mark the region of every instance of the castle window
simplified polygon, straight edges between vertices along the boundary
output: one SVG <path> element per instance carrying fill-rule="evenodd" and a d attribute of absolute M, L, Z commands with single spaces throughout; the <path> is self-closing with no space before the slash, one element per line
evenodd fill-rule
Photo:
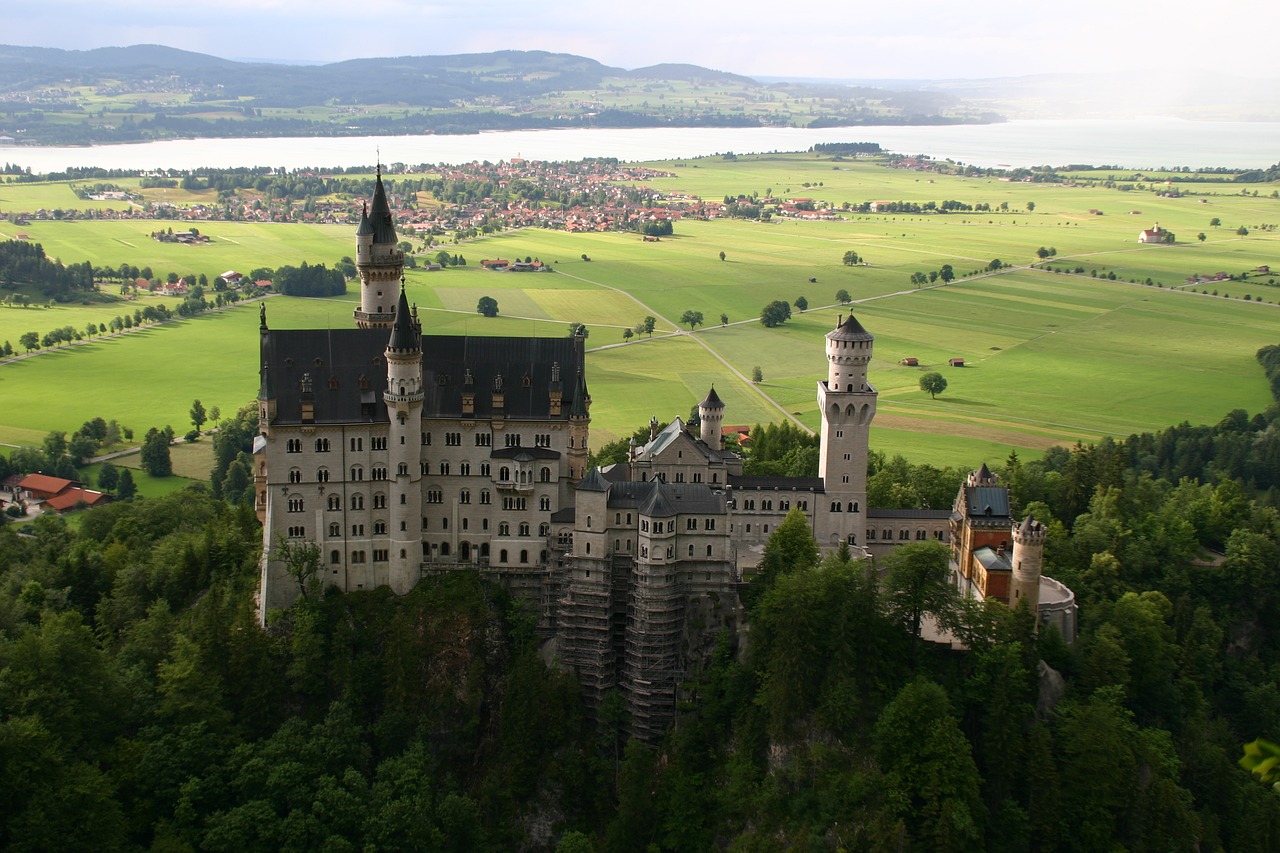
<path fill-rule="evenodd" d="M 807 501 L 798 501 L 797 505 L 799 509 L 807 512 Z"/>
<path fill-rule="evenodd" d="M 499 562 L 505 564 L 508 562 L 508 554 L 506 549 L 501 549 L 499 553 Z"/>
<path fill-rule="evenodd" d="M 388 562 L 389 556 L 389 549 L 373 549 L 372 554 L 372 558 L 373 562 Z"/>
<path fill-rule="evenodd" d="M 337 495 L 330 495 L 327 500 L 327 509 L 331 511 L 337 511 L 341 509 L 340 497 Z"/>
<path fill-rule="evenodd" d="M 891 529 L 886 528 L 882 530 L 882 539 L 887 541 L 891 541 L 893 537 Z"/>
<path fill-rule="evenodd" d="M 749 534 L 750 532 L 751 534 L 751 524 L 749 523 L 745 525 L 745 532 Z"/>
<path fill-rule="evenodd" d="M 469 490 L 463 489 L 459 494 L 459 504 L 470 504 L 471 500 L 471 494 Z"/>
<path fill-rule="evenodd" d="M 699 472 L 695 472 L 693 475 L 693 483 L 702 483 L 702 474 Z"/>
<path fill-rule="evenodd" d="M 460 475 L 465 476 L 469 476 L 471 473 L 471 466 L 469 462 L 465 461 L 460 463 Z"/>
<path fill-rule="evenodd" d="M 450 549 L 450 544 L 447 540 L 441 543 L 440 550 L 441 556 L 449 556 L 451 552 Z"/>
<path fill-rule="evenodd" d="M 843 431 L 841 430 L 836 430 L 835 435 L 836 439 L 843 438 Z"/>
<path fill-rule="evenodd" d="M 856 541 L 856 534 L 849 534 L 847 538 L 847 543 L 852 546 L 857 544 Z"/>
<path fill-rule="evenodd" d="M 490 529 L 489 518 L 482 518 L 482 531 L 487 531 Z"/>
<path fill-rule="evenodd" d="M 697 518 L 687 518 L 686 521 L 686 530 L 697 530 Z"/>
<path fill-rule="evenodd" d="M 708 531 L 714 531 L 716 526 L 716 520 L 713 518 L 706 518 L 704 524 L 704 529 Z"/>
<path fill-rule="evenodd" d="M 840 501 L 836 501 L 831 503 L 831 512 L 837 513 L 842 511 L 842 505 Z"/>
<path fill-rule="evenodd" d="M 927 530 L 921 529 L 916 531 L 916 537 L 915 537 L 917 541 L 923 541 L 927 539 Z"/>
<path fill-rule="evenodd" d="M 302 538 L 306 535 L 304 526 L 289 526 L 287 533 L 288 538 Z"/>
<path fill-rule="evenodd" d="M 535 445 L 539 447 L 551 447 L 551 434 L 535 434 Z"/>
<path fill-rule="evenodd" d="M 688 548 L 688 556 L 693 558 L 694 554 L 694 545 L 689 543 Z"/>
<path fill-rule="evenodd" d="M 339 523 L 334 522 L 329 524 L 329 536 L 333 537 L 337 537 L 341 535 L 341 529 Z"/>
<path fill-rule="evenodd" d="M 371 480 L 387 480 L 387 468 L 378 466 L 371 469 Z"/>
<path fill-rule="evenodd" d="M 510 527 L 509 523 L 504 521 L 499 523 L 498 530 L 498 535 L 503 536 L 510 536 Z"/>
<path fill-rule="evenodd" d="M 350 505 L 351 509 L 356 510 L 364 509 L 364 496 L 361 494 L 354 494 L 351 496 Z"/>
<path fill-rule="evenodd" d="M 330 452 L 330 440 L 327 438 L 317 438 L 315 441 L 315 452 Z"/>
<path fill-rule="evenodd" d="M 480 477 L 491 477 L 491 465 L 487 462 L 481 462 L 480 465 Z"/>
<path fill-rule="evenodd" d="M 421 432 L 421 446 L 431 446 L 431 434 L 428 432 Z"/>
<path fill-rule="evenodd" d="M 873 528 L 869 528 L 867 531 L 867 537 L 868 541 L 872 541 L 876 539 L 876 530 Z"/>
<path fill-rule="evenodd" d="M 317 470 L 316 478 L 319 483 L 325 483 L 329 481 L 329 472 L 327 468 L 321 468 Z"/>
<path fill-rule="evenodd" d="M 429 474 L 429 462 L 420 462 L 420 474 L 425 475 Z"/>
<path fill-rule="evenodd" d="M 677 472 L 675 475 L 675 483 L 684 483 L 684 472 Z"/>
<path fill-rule="evenodd" d="M 341 559 L 339 550 L 331 550 L 329 560 L 331 564 L 336 565 L 340 564 Z"/>
<path fill-rule="evenodd" d="M 375 535 L 385 535 L 387 532 L 387 528 L 386 521 L 375 521 L 373 527 L 373 531 Z"/>
<path fill-rule="evenodd" d="M 372 507 L 375 509 L 381 509 L 386 507 L 386 495 L 382 493 L 373 494 L 372 501 Z"/>
<path fill-rule="evenodd" d="M 442 525 L 442 529 L 447 530 L 449 526 L 449 519 L 447 516 L 441 519 Z"/>
<path fill-rule="evenodd" d="M 779 511 L 785 511 L 789 510 L 790 502 L 786 500 L 779 500 Z"/>
<path fill-rule="evenodd" d="M 352 437 L 350 440 L 350 449 L 353 451 L 361 451 L 363 448 L 363 441 L 362 437 Z"/>
<path fill-rule="evenodd" d="M 475 445 L 478 447 L 488 447 L 492 446 L 492 433 L 477 433 L 475 436 Z"/>
<path fill-rule="evenodd" d="M 479 503 L 483 505 L 487 505 L 491 503 L 491 493 L 486 489 L 480 491 L 479 498 Z"/>
<path fill-rule="evenodd" d="M 510 482 L 510 470 L 507 466 L 500 467 L 498 482 Z"/>
<path fill-rule="evenodd" d="M 539 525 L 538 533 L 539 537 L 545 537 L 549 536 L 550 531 L 550 527 L 549 523 L 544 522 Z"/>
<path fill-rule="evenodd" d="M 587 516 L 586 519 L 586 527 L 587 529 L 591 529 L 592 523 L 591 516 Z"/>
<path fill-rule="evenodd" d="M 521 436 L 518 434 L 513 434 L 509 433 L 504 435 L 505 447 L 517 447 L 521 446 Z"/>
<path fill-rule="evenodd" d="M 385 451 L 387 448 L 387 437 L 371 437 L 371 450 L 377 451 L 381 450 Z"/>
<path fill-rule="evenodd" d="M 300 470 L 295 468 L 289 471 L 288 478 L 289 483 L 294 484 L 300 483 L 302 479 Z"/>
<path fill-rule="evenodd" d="M 440 473 L 442 476 L 449 475 L 450 471 L 450 465 L 447 461 L 445 462 L 441 462 L 440 467 Z"/>
<path fill-rule="evenodd" d="M 901 529 L 899 532 L 899 540 L 902 541 L 908 540 L 910 537 L 910 531 L 906 529 Z"/>
<path fill-rule="evenodd" d="M 852 502 L 850 509 L 850 511 L 855 513 L 859 512 L 859 502 Z"/>
<path fill-rule="evenodd" d="M 361 564 L 366 562 L 365 557 L 366 556 L 364 551 L 352 551 L 350 561 L 353 564 Z"/>
<path fill-rule="evenodd" d="M 399 463 L 397 468 L 397 472 L 398 476 L 408 476 L 409 472 L 408 463 Z"/>
<path fill-rule="evenodd" d="M 520 564 L 528 564 L 528 550 L 520 550 Z"/>
<path fill-rule="evenodd" d="M 770 525 L 766 524 L 762 526 L 762 531 L 765 535 L 769 533 L 769 526 Z"/>
<path fill-rule="evenodd" d="M 286 443 L 286 451 L 289 453 L 301 453 L 301 439 L 289 439 Z"/>
<path fill-rule="evenodd" d="M 843 476 L 842 474 L 842 483 L 847 484 L 849 483 L 849 476 L 848 474 L 844 474 Z"/>
<path fill-rule="evenodd" d="M 439 489 L 429 489 L 426 494 L 426 503 L 431 504 L 438 504 L 443 503 L 443 492 Z"/>
<path fill-rule="evenodd" d="M 713 472 L 711 478 L 711 483 L 715 484 L 718 483 L 718 473 Z"/>
<path fill-rule="evenodd" d="M 363 480 L 363 471 L 362 467 L 357 465 L 351 467 L 349 480 L 353 481 L 359 481 Z"/>
<path fill-rule="evenodd" d="M 708 558 L 713 556 L 713 547 L 710 543 L 706 547 L 706 555 Z M 708 573 L 707 579 L 710 580 L 710 576 Z"/>
<path fill-rule="evenodd" d="M 668 559 L 674 559 L 674 546 L 668 546 L 666 555 Z M 668 576 L 668 580 L 671 578 Z"/>
<path fill-rule="evenodd" d="M 642 532 L 649 532 L 649 522 L 646 520 L 641 520 L 641 528 Z"/>
<path fill-rule="evenodd" d="M 551 482 L 551 471 L 549 467 L 544 467 L 540 469 L 539 481 L 543 483 L 547 483 Z"/>
<path fill-rule="evenodd" d="M 641 556 L 647 559 L 648 555 L 648 550 L 647 546 L 641 545 Z"/>
<path fill-rule="evenodd" d="M 302 512 L 304 511 L 304 502 L 302 496 L 290 496 L 287 502 L 287 511 L 291 513 Z"/>
<path fill-rule="evenodd" d="M 630 553 L 632 549 L 632 540 L 628 538 L 625 542 L 625 547 L 627 552 Z"/>
<path fill-rule="evenodd" d="M 522 537 L 528 537 L 530 534 L 530 524 L 526 522 L 519 523 L 518 531 L 518 535 Z"/>
<path fill-rule="evenodd" d="M 446 435 L 446 446 L 461 446 L 461 433 L 453 432 L 448 432 Z"/>
<path fill-rule="evenodd" d="M 352 525 L 351 533 L 353 537 L 356 536 L 363 536 L 365 528 L 363 524 L 357 524 Z"/>
<path fill-rule="evenodd" d="M 763 500 L 761 503 L 761 507 L 763 511 L 772 511 L 772 500 Z"/>

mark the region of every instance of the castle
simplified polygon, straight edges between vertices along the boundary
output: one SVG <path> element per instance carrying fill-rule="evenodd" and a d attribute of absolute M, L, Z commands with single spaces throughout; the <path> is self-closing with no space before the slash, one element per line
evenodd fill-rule
<path fill-rule="evenodd" d="M 537 608 L 540 630 L 594 701 L 616 687 L 623 692 L 637 736 L 657 737 L 673 717 L 679 682 L 706 654 L 722 629 L 735 629 L 741 616 L 737 592 L 746 572 L 758 565 L 770 534 L 794 508 L 803 512 L 824 552 L 848 543 L 855 554 L 877 556 L 906 541 L 951 541 L 956 582 L 969 595 L 1009 600 L 992 578 L 1017 575 L 1016 591 L 1037 601 L 1043 537 L 1008 517 L 1008 493 L 982 472 L 979 488 L 1004 492 L 1004 504 L 971 514 L 964 487 L 953 510 L 877 510 L 866 506 L 867 450 L 878 395 L 866 376 L 875 340 L 851 314 L 824 337 L 828 371 L 816 390 L 822 418 L 818 477 L 745 477 L 741 457 L 723 446 L 724 405 L 713 388 L 699 404 L 696 426 L 677 419 L 662 430 L 654 419 L 646 444 L 633 443 L 627 461 L 602 469 L 588 468 L 591 399 L 586 380 L 584 338 L 443 337 L 427 335 L 403 288 L 403 261 L 380 173 L 356 234 L 360 298 L 352 330 L 272 330 L 260 315 L 259 433 L 254 446 L 255 506 L 264 529 L 259 618 L 296 600 L 302 586 L 284 554 L 288 543 L 315 543 L 314 581 L 348 591 L 385 586 L 404 594 L 425 575 L 470 569 L 503 584 Z M 965 534 L 998 522 L 1015 542 L 1015 567 L 1002 568 L 998 538 Z"/>

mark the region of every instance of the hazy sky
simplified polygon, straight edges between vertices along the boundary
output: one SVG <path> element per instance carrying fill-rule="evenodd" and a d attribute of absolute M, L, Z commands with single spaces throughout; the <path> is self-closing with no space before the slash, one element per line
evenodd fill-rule
<path fill-rule="evenodd" d="M 686 62 L 747 75 L 862 78 L 969 78 L 1062 72 L 1210 70 L 1247 78 L 1279 78 L 1280 72 L 1268 35 L 1280 24 L 1280 3 L 1275 0 L 1229 0 L 1225 2 L 1080 0 L 1061 3 L 1029 3 L 1024 0 L 920 0 L 910 3 L 862 3 L 821 0 L 800 3 L 718 0 L 623 2 L 616 0 L 455 0 L 441 3 L 410 0 L 215 0 L 209 3 L 174 0 L 35 0 L 5 13 L 0 42 L 77 49 L 153 42 L 229 58 L 335 61 L 359 57 L 484 52 L 501 49 L 535 49 L 580 54 L 617 67 L 634 68 L 661 62 Z"/>

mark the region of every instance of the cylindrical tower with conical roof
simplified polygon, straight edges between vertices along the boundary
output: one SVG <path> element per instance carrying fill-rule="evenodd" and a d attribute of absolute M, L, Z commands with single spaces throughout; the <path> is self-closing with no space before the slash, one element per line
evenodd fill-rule
<path fill-rule="evenodd" d="M 388 439 L 388 478 L 391 483 L 388 505 L 389 519 L 388 540 L 389 584 L 395 592 L 402 594 L 409 591 L 419 579 L 422 559 L 421 544 L 422 475 L 419 462 L 423 401 L 421 336 L 415 325 L 402 284 L 397 304 L 394 324 L 385 354 L 387 365 L 387 388 L 383 395 L 390 420 Z"/>
<path fill-rule="evenodd" d="M 360 307 L 353 312 L 358 328 L 391 328 L 395 320 L 394 301 L 396 297 L 396 285 L 403 277 L 404 257 L 397 245 L 397 237 L 379 166 L 376 179 L 374 196 L 371 207 L 363 212 L 357 234 L 357 252 L 356 265 L 361 281 Z"/>
<path fill-rule="evenodd" d="M 700 423 L 700 439 L 713 450 L 720 450 L 722 445 L 722 429 L 725 407 L 712 385 L 707 397 L 699 403 L 698 408 Z"/>

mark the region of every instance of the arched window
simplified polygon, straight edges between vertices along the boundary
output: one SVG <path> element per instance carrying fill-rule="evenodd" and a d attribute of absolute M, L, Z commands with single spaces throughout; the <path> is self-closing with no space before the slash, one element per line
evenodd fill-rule
<path fill-rule="evenodd" d="M 289 483 L 294 484 L 300 483 L 302 479 L 300 469 L 294 468 L 288 472 L 288 479 Z"/>
<path fill-rule="evenodd" d="M 841 502 L 836 501 L 831 504 L 831 512 L 841 512 Z"/>
<path fill-rule="evenodd" d="M 440 475 L 448 475 L 450 472 L 450 466 L 449 462 L 445 461 L 440 463 Z"/>
<path fill-rule="evenodd" d="M 471 504 L 471 494 L 469 490 L 463 488 L 459 495 L 459 504 Z"/>
<path fill-rule="evenodd" d="M 340 551 L 336 550 L 332 550 L 330 553 L 330 563 L 335 565 L 339 564 L 341 559 L 340 555 Z"/>
<path fill-rule="evenodd" d="M 352 495 L 350 501 L 350 508 L 354 510 L 364 509 L 364 495 L 356 493 Z"/>
<path fill-rule="evenodd" d="M 520 550 L 520 564 L 528 564 L 528 550 Z"/>
<path fill-rule="evenodd" d="M 550 530 L 550 526 L 548 522 L 544 522 L 539 525 L 538 534 L 540 537 L 544 537 L 549 536 Z"/>
<path fill-rule="evenodd" d="M 540 471 L 540 482 L 547 483 L 551 481 L 551 469 L 548 467 L 543 467 Z"/>
<path fill-rule="evenodd" d="M 547 496 L 542 496 L 539 500 L 539 507 L 540 511 L 550 511 L 551 507 L 551 499 Z"/>
<path fill-rule="evenodd" d="M 351 467 L 350 472 L 350 481 L 359 481 L 363 480 L 363 471 L 361 466 L 356 465 Z"/>
<path fill-rule="evenodd" d="M 693 558 L 694 554 L 694 545 L 689 543 L 688 548 L 688 556 Z"/>
<path fill-rule="evenodd" d="M 441 543 L 440 548 L 440 552 L 441 556 L 450 556 L 450 543 L 447 541 Z"/>
<path fill-rule="evenodd" d="M 510 481 L 510 470 L 508 466 L 504 466 L 500 468 L 499 475 L 499 481 L 504 482 Z"/>
<path fill-rule="evenodd" d="M 409 472 L 408 465 L 407 463 L 399 463 L 397 467 L 397 474 L 401 476 L 407 476 Z"/>
<path fill-rule="evenodd" d="M 510 526 L 508 522 L 503 521 L 499 523 L 498 530 L 498 534 L 501 536 L 510 536 Z"/>
<path fill-rule="evenodd" d="M 501 549 L 499 553 L 499 562 L 504 564 L 508 562 L 508 554 L 506 549 Z"/>
<path fill-rule="evenodd" d="M 518 536 L 526 537 L 530 535 L 530 524 L 526 522 L 519 523 L 518 532 Z"/>
<path fill-rule="evenodd" d="M 329 481 L 329 469 L 321 467 L 317 472 L 316 478 L 318 483 L 325 483 Z"/>
<path fill-rule="evenodd" d="M 712 557 L 713 553 L 713 546 L 709 544 L 706 547 L 706 557 Z"/>
<path fill-rule="evenodd" d="M 859 503 L 855 501 L 851 503 L 850 511 L 855 513 L 859 512 Z"/>
<path fill-rule="evenodd" d="M 333 537 L 337 537 L 341 535 L 341 531 L 340 524 L 335 522 L 329 524 L 329 536 Z"/>
<path fill-rule="evenodd" d="M 333 511 L 340 510 L 340 496 L 336 495 L 330 495 L 327 500 L 327 509 Z"/>

